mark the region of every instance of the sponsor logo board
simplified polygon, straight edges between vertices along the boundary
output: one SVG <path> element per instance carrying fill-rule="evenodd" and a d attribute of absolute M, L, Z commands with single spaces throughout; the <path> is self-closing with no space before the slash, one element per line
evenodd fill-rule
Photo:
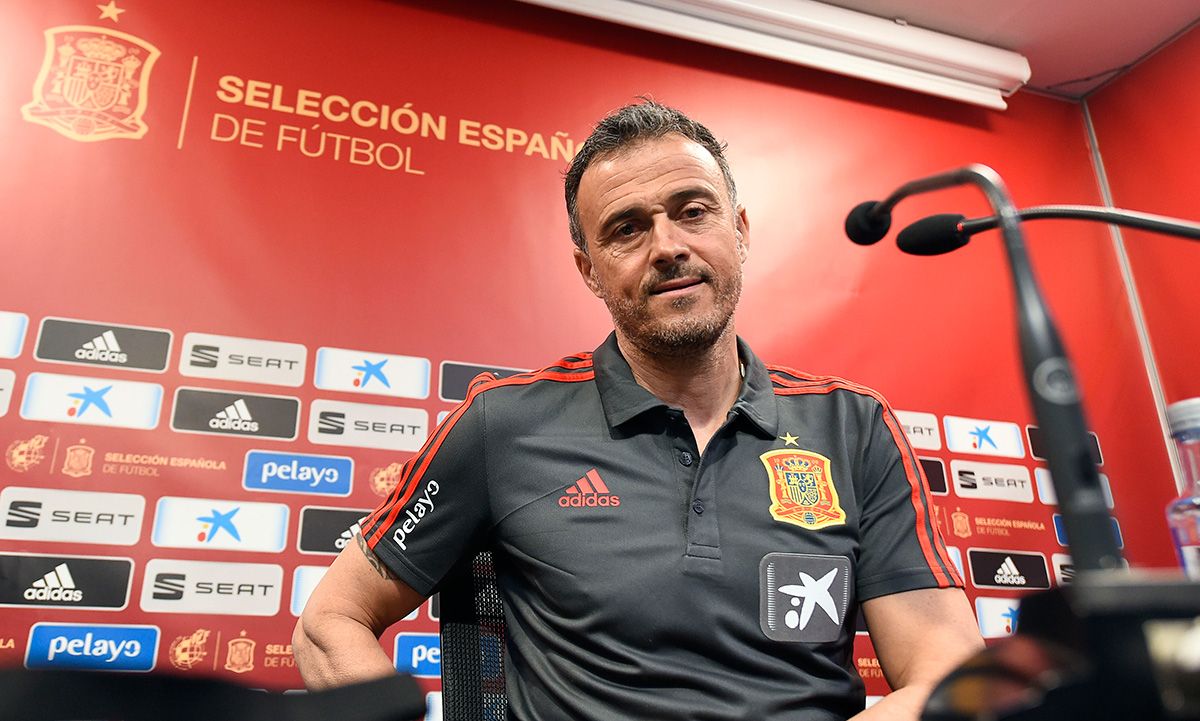
<path fill-rule="evenodd" d="M 136 544 L 140 538 L 145 506 L 144 496 L 133 494 L 77 491 L 9 486 L 0 491 L 0 535 L 2 539 L 131 546 Z"/>
<path fill-rule="evenodd" d="M 20 416 L 28 420 L 96 425 L 148 430 L 157 427 L 163 394 L 162 385 L 143 382 L 114 380 L 36 372 L 27 378 Z"/>
<path fill-rule="evenodd" d="M 1060 586 L 1069 585 L 1074 582 L 1075 572 L 1072 558 L 1069 554 L 1056 553 L 1051 555 L 1051 563 L 1053 570 L 1056 584 Z"/>
<path fill-rule="evenodd" d="M 989 463 L 958 460 L 952 460 L 950 465 L 956 494 L 964 498 L 985 499 L 1027 503 L 1033 503 L 1033 483 L 1028 469 L 1022 465 Z"/>
<path fill-rule="evenodd" d="M 0 606 L 19 607 L 54 607 L 87 610 L 117 611 L 127 606 L 134 562 L 127 558 L 33 554 L 0 553 Z"/>
<path fill-rule="evenodd" d="M 498 366 L 473 364 L 450 361 L 442 361 L 439 366 L 439 399 L 446 402 L 458 402 L 464 400 L 468 394 L 471 381 L 481 373 L 492 373 L 498 378 L 503 378 L 527 372 L 527 369 L 521 369 Z M 439 416 L 438 423 L 442 422 Z"/>
<path fill-rule="evenodd" d="M 438 634 L 430 634 L 402 632 L 397 634 L 394 644 L 394 658 L 396 670 L 408 673 L 417 678 L 440 678 L 440 638 Z"/>
<path fill-rule="evenodd" d="M 442 692 L 438 691 L 433 691 L 426 694 L 426 713 L 423 721 L 443 721 L 443 707 Z"/>
<path fill-rule="evenodd" d="M 1048 469 L 1039 467 L 1034 470 L 1035 479 L 1039 500 L 1046 505 L 1058 505 L 1056 490 L 1053 483 L 1052 475 Z M 1110 483 L 1107 474 L 1099 473 L 1100 487 L 1107 506 L 1110 510 L 1114 508 L 1114 501 Z"/>
<path fill-rule="evenodd" d="M 29 669 L 58 668 L 122 671 L 151 671 L 154 667 L 158 649 L 160 630 L 156 626 L 49 623 L 36 623 L 31 628 L 24 664 Z"/>
<path fill-rule="evenodd" d="M 169 330 L 56 318 L 44 318 L 41 324 L 34 352 L 34 357 L 41 361 L 82 365 L 92 365 L 131 370 L 165 372 L 174 335 Z"/>
<path fill-rule="evenodd" d="M 247 490 L 339 496 L 348 496 L 352 490 L 353 460 L 347 457 L 251 450 L 247 452 L 243 475 L 243 487 Z"/>
<path fill-rule="evenodd" d="M 294 440 L 297 435 L 300 401 L 293 397 L 228 392 L 182 387 L 176 390 L 171 426 L 173 430 L 181 432 Z"/>
<path fill-rule="evenodd" d="M 1039 553 L 1034 553 L 1002 550 L 969 548 L 967 554 L 970 568 L 972 584 L 978 588 L 1021 589 L 1050 589 L 1049 573 L 1045 556 Z"/>
<path fill-rule="evenodd" d="M 921 450 L 941 450 L 942 442 L 937 417 L 930 413 L 895 410 L 894 413 L 901 425 L 912 447 Z"/>
<path fill-rule="evenodd" d="M 1056 539 L 1059 545 L 1065 547 L 1069 546 L 1065 521 L 1062 515 L 1057 513 L 1052 516 L 1054 530 Z M 1123 537 L 1119 523 L 1116 518 L 1109 517 L 1111 523 L 1115 539 L 1119 548 L 1124 548 Z"/>
<path fill-rule="evenodd" d="M 1016 423 L 952 416 L 944 416 L 946 446 L 948 450 L 958 453 L 1016 458 L 1025 458 L 1025 450 L 1020 427 Z"/>
<path fill-rule="evenodd" d="M 179 372 L 185 376 L 296 387 L 304 384 L 308 348 L 301 344 L 198 333 L 187 333 L 184 337 Z"/>
<path fill-rule="evenodd" d="M 424 358 L 366 352 L 339 348 L 322 347 L 318 349 L 313 382 L 318 389 L 356 393 L 381 395 L 393 397 L 423 399 L 428 397 L 431 368 L 430 360 Z"/>
<path fill-rule="evenodd" d="M 301 553 L 323 554 L 336 555 L 348 545 L 353 543 L 352 527 L 372 511 L 368 509 L 352 509 L 306 506 L 301 509 L 298 535 L 297 548 Z"/>
<path fill-rule="evenodd" d="M 348 446 L 401 451 L 418 451 L 426 440 L 428 431 L 428 412 L 422 409 L 334 401 L 319 399 L 311 402 L 307 438 L 313 444 Z"/>
<path fill-rule="evenodd" d="M 163 547 L 264 552 L 279 552 L 285 547 L 289 512 L 288 506 L 281 504 L 180 497 L 163 497 L 158 500 L 152 536 L 153 545 Z"/>
<path fill-rule="evenodd" d="M 1046 443 L 1045 437 L 1038 426 L 1026 425 L 1026 433 L 1029 443 L 1030 456 L 1038 460 L 1047 460 Z M 1103 455 L 1097 433 L 1088 431 L 1087 435 L 1090 454 L 1096 465 L 1104 465 Z"/>
<path fill-rule="evenodd" d="M 1019 604 L 1017 599 L 1011 598 L 1001 598 L 980 596 L 975 599 L 975 611 L 981 634 L 986 639 L 992 639 L 1001 638 L 1013 635 L 1018 629 L 1019 621 Z"/>
<path fill-rule="evenodd" d="M 258 616 L 274 616 L 280 609 L 283 577 L 283 567 L 274 564 L 236 563 L 151 559 L 146 566 L 140 601 L 141 609 L 148 612 L 167 613 L 193 613 Z"/>
<path fill-rule="evenodd" d="M 0 358 L 17 358 L 21 354 L 28 324 L 28 316 L 22 313 L 6 311 L 0 311 Z"/>
<path fill-rule="evenodd" d="M 965 569 L 961 551 L 957 547 L 951 546 L 945 546 L 957 570 L 960 577 L 966 577 Z"/>
<path fill-rule="evenodd" d="M 299 617 L 313 591 L 328 570 L 327 566 L 302 565 L 295 568 L 293 575 L 293 582 L 290 609 L 293 616 Z"/>
<path fill-rule="evenodd" d="M 775 641 L 815 643 L 829 642 L 837 639 L 847 612 L 852 586 L 850 562 L 846 557 L 787 553 L 768 553 L 760 561 L 760 628 L 767 637 Z"/>
<path fill-rule="evenodd" d="M 936 458 L 931 458 L 919 457 L 918 460 L 927 480 L 930 492 L 936 495 L 949 495 L 944 462 Z"/>
<path fill-rule="evenodd" d="M 0 369 L 0 418 L 7 414 L 11 401 L 12 392 L 16 382 L 16 377 L 14 372 L 7 369 Z"/>

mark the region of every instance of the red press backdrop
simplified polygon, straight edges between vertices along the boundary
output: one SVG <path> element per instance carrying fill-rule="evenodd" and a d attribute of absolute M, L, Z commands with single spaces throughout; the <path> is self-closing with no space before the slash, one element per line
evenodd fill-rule
<path fill-rule="evenodd" d="M 962 557 L 985 636 L 1011 633 L 1019 587 L 998 584 L 992 564 L 1013 556 L 1029 569 L 1026 588 L 1060 583 L 1071 574 L 1026 428 L 1034 422 L 1021 382 L 1010 291 L 998 238 L 985 235 L 954 256 L 917 260 L 887 245 L 853 247 L 839 231 L 847 209 L 911 178 L 970 162 L 988 163 L 1002 174 L 1020 205 L 1099 202 L 1080 110 L 1075 105 L 1022 94 L 1002 114 L 514 3 L 332 1 L 164 3 L 124 0 L 118 14 L 81 0 L 30 1 L 12 7 L 0 33 L 8 64 L 0 79 L 0 192 L 5 208 L 0 350 L 2 481 L 0 665 L 92 664 L 224 676 L 274 690 L 301 686 L 288 649 L 296 609 L 338 542 L 326 508 L 370 509 L 439 414 L 453 407 L 455 363 L 528 369 L 600 343 L 609 326 L 605 311 L 576 278 L 561 200 L 561 170 L 596 118 L 644 93 L 692 113 L 725 139 L 754 233 L 738 329 L 765 359 L 818 373 L 835 373 L 878 388 L 899 408 L 935 486 L 943 532 Z M 1174 487 L 1113 253 L 1104 230 L 1079 223 L 1029 226 L 1030 251 L 1078 367 L 1127 555 L 1135 566 L 1174 563 L 1161 512 Z M 400 667 L 436 677 L 434 609 L 428 605 L 382 638 Z M 987 213 L 980 196 L 957 190 L 904 203 L 896 226 L 933 212 Z M 158 646 L 105 661 L 71 654 L 80 628 Z M 859 636 L 855 656 L 872 695 L 886 691 L 866 635 Z M 330 441 L 330 413 L 384 424 Z M 278 469 L 341 469 L 338 483 L 302 483 Z M 385 396 L 367 368 L 383 360 L 395 386 Z M 196 579 L 231 584 L 229 593 L 201 595 Z M 106 416 L 93 401 L 108 386 L 115 405 Z M 273 368 L 249 366 L 251 356 L 276 359 Z"/>

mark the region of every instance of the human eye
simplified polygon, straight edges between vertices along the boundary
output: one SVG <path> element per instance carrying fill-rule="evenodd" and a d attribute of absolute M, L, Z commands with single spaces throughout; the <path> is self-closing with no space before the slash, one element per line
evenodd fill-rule
<path fill-rule="evenodd" d="M 681 214 L 684 218 L 693 220 L 703 218 L 708 213 L 708 209 L 702 205 L 693 203 L 684 207 Z"/>

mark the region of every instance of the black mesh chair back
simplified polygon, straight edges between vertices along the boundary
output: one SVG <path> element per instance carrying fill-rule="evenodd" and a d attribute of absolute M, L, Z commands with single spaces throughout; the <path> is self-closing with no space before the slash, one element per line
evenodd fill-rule
<path fill-rule="evenodd" d="M 507 712 L 504 659 L 506 636 L 503 604 L 500 597 L 491 552 L 485 551 L 461 563 L 444 579 L 439 588 L 441 639 L 442 701 L 444 721 L 505 721 Z"/>

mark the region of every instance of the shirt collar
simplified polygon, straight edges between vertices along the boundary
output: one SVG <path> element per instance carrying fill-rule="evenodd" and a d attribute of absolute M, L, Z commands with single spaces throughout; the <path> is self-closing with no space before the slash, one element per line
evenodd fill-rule
<path fill-rule="evenodd" d="M 593 357 L 595 380 L 609 427 L 615 428 L 652 409 L 666 410 L 670 407 L 637 383 L 628 363 L 621 353 L 614 331 L 595 351 Z M 738 354 L 746 372 L 739 395 L 731 410 L 746 419 L 766 437 L 775 437 L 778 425 L 778 414 L 773 386 L 766 367 L 754 354 L 746 342 L 739 337 L 737 341 Z"/>

